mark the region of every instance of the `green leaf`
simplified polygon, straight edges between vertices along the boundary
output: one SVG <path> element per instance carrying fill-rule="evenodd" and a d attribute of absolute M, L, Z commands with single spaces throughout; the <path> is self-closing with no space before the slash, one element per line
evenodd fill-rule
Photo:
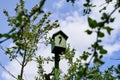
<path fill-rule="evenodd" d="M 100 52 L 102 54 L 107 54 L 107 50 L 103 49 L 101 49 Z"/>
<path fill-rule="evenodd" d="M 104 37 L 104 33 L 102 32 L 98 32 L 98 37 L 102 37 L 100 38 Z"/>
<path fill-rule="evenodd" d="M 96 48 L 98 45 L 98 43 L 96 42 L 90 46 L 94 47 L 92 48 Z"/>
<path fill-rule="evenodd" d="M 100 55 L 99 58 L 102 59 L 103 57 L 103 55 Z"/>
<path fill-rule="evenodd" d="M 88 7 L 90 5 L 86 3 L 85 5 L 84 3 L 84 7 Z"/>
<path fill-rule="evenodd" d="M 23 80 L 21 76 L 19 74 L 18 76 L 18 80 Z"/>
<path fill-rule="evenodd" d="M 99 50 L 103 49 L 103 46 L 98 46 L 97 49 Z"/>
<path fill-rule="evenodd" d="M 9 16 L 8 11 L 4 9 L 3 12 L 6 16 Z"/>
<path fill-rule="evenodd" d="M 99 22 L 98 25 L 99 27 L 103 27 L 104 26 L 104 22 Z"/>
<path fill-rule="evenodd" d="M 102 59 L 96 58 L 94 59 L 94 63 L 98 63 L 102 65 L 103 64 L 105 63 L 101 60 Z"/>
<path fill-rule="evenodd" d="M 111 23 L 114 22 L 115 18 L 110 18 L 110 21 Z"/>
<path fill-rule="evenodd" d="M 7 54 L 11 54 L 11 52 L 10 48 L 7 48 L 5 53 Z"/>
<path fill-rule="evenodd" d="M 3 36 L 3 34 L 0 34 L 0 38 L 4 37 Z"/>
<path fill-rule="evenodd" d="M 12 36 L 8 34 L 3 34 L 2 36 L 6 38 L 10 38 Z"/>
<path fill-rule="evenodd" d="M 69 1 L 72 3 L 75 3 L 75 0 L 66 0 L 66 2 L 70 2 Z"/>
<path fill-rule="evenodd" d="M 97 21 L 92 19 L 93 18 L 88 17 L 88 21 L 90 28 L 96 28 L 98 25 Z"/>
<path fill-rule="evenodd" d="M 65 0 L 68 2 L 69 2 L 69 0 Z"/>
<path fill-rule="evenodd" d="M 114 30 L 114 29 L 108 26 L 104 27 L 104 28 L 107 32 L 110 36 L 112 30 Z"/>
<path fill-rule="evenodd" d="M 40 8 L 42 8 L 46 0 L 41 0 L 40 3 Z"/>
<path fill-rule="evenodd" d="M 80 56 L 81 59 L 86 60 L 87 60 L 87 59 L 90 55 L 90 53 L 83 51 L 85 52 L 81 55 L 83 56 Z"/>
<path fill-rule="evenodd" d="M 91 33 L 92 35 L 92 31 L 90 30 L 86 30 L 85 32 L 90 35 Z"/>
<path fill-rule="evenodd" d="M 102 17 L 100 18 L 103 20 L 108 18 L 108 14 L 107 13 L 103 13 Z"/>
<path fill-rule="evenodd" d="M 103 41 L 99 39 L 98 40 L 99 43 Z"/>
<path fill-rule="evenodd" d="M 90 2 L 90 0 L 86 0 L 86 2 Z"/>

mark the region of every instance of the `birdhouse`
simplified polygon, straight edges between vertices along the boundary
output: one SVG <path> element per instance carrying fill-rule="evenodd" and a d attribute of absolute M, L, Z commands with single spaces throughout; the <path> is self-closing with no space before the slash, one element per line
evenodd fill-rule
<path fill-rule="evenodd" d="M 60 54 L 65 51 L 66 47 L 66 43 L 68 36 L 60 30 L 61 31 L 56 32 L 58 33 L 53 34 L 52 39 L 53 39 L 52 48 L 51 46 L 52 50 L 51 48 L 52 52 L 53 53 Z"/>

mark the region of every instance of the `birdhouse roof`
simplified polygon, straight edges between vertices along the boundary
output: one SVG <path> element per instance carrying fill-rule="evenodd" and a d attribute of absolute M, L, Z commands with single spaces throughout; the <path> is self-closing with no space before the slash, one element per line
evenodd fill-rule
<path fill-rule="evenodd" d="M 52 38 L 55 39 L 53 38 L 59 34 L 61 34 L 67 41 L 68 36 L 64 33 L 63 34 L 63 30 L 62 32 L 61 30 L 53 34 Z"/>

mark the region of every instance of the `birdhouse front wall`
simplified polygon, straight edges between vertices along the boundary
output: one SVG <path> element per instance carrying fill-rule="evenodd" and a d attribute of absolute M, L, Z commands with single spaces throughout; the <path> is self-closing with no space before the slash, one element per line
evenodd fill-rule
<path fill-rule="evenodd" d="M 55 46 L 66 48 L 66 41 L 64 37 L 60 34 L 56 35 L 58 36 L 55 36 L 54 42 L 55 40 Z"/>

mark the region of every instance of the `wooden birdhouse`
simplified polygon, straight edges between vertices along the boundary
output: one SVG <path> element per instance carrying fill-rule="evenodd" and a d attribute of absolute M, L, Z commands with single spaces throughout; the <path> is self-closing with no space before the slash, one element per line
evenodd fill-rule
<path fill-rule="evenodd" d="M 53 39 L 53 43 L 51 44 L 52 48 L 51 46 L 52 50 L 51 48 L 52 52 L 52 53 L 59 54 L 60 54 L 65 51 L 66 47 L 66 43 L 68 36 L 60 30 L 61 31 L 56 32 L 58 33 L 53 34 L 52 39 Z"/>

